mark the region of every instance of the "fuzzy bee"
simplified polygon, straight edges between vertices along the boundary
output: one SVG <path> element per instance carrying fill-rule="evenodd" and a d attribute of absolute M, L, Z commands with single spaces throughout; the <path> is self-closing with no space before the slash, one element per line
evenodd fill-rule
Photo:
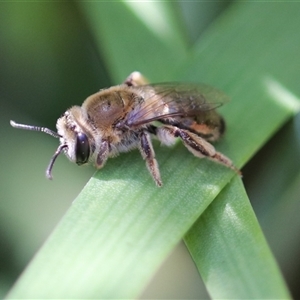
<path fill-rule="evenodd" d="M 123 84 L 104 89 L 88 97 L 81 106 L 74 106 L 67 110 L 57 121 L 57 133 L 47 128 L 21 124 L 11 121 L 11 125 L 16 128 L 44 132 L 60 139 L 60 144 L 47 167 L 46 174 L 47 178 L 52 179 L 52 170 L 55 160 L 62 151 L 71 161 L 79 165 L 92 162 L 98 169 L 103 167 L 108 158 L 133 149 L 138 148 L 156 184 L 162 187 L 162 182 L 151 139 L 154 135 L 162 144 L 172 145 L 178 137 L 190 152 L 198 157 L 206 157 L 240 173 L 228 157 L 216 151 L 210 142 L 218 140 L 225 130 L 225 120 L 214 110 L 222 104 L 227 97 L 221 92 L 210 86 L 194 84 L 176 84 L 172 83 L 156 84 L 148 84 L 145 78 L 138 72 L 132 72 Z"/>

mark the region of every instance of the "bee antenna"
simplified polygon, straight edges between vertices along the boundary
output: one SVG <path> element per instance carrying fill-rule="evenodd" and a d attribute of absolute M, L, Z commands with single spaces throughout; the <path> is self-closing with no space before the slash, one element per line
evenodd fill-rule
<path fill-rule="evenodd" d="M 59 146 L 51 159 L 49 164 L 46 170 L 46 177 L 50 180 L 52 180 L 52 174 L 51 174 L 53 166 L 56 160 L 56 159 L 61 152 L 62 152 L 64 148 L 67 148 L 67 145 L 66 144 L 63 144 L 59 145 Z"/>
<path fill-rule="evenodd" d="M 57 133 L 56 132 L 44 127 L 40 127 L 36 126 L 22 124 L 16 123 L 17 122 L 11 120 L 10 123 L 12 127 L 25 130 L 38 131 L 40 131 L 52 136 L 56 138 L 60 138 L 61 136 Z"/>

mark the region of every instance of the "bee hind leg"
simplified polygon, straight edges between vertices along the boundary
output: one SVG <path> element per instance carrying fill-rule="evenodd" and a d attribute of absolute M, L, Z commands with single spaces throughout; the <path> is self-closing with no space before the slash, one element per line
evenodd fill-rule
<path fill-rule="evenodd" d="M 153 178 L 157 186 L 161 187 L 162 185 L 158 164 L 156 159 L 155 158 L 155 152 L 154 152 L 150 136 L 147 132 L 142 132 L 140 138 L 140 140 L 139 149 L 143 158 L 146 162 L 147 167 Z"/>
<path fill-rule="evenodd" d="M 241 175 L 240 170 L 235 167 L 230 159 L 221 153 L 216 151 L 213 145 L 197 135 L 186 130 L 173 126 L 165 126 L 160 128 L 160 131 L 164 131 L 158 134 L 158 138 L 163 142 L 165 141 L 159 137 L 162 137 L 167 140 L 173 137 L 179 137 L 182 141 L 186 148 L 193 154 L 197 157 L 206 157 L 214 161 L 222 164 L 229 168 L 233 169 L 237 174 Z"/>

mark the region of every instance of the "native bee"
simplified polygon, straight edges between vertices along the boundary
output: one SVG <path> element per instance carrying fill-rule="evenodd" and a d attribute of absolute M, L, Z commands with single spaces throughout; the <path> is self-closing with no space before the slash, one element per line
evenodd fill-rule
<path fill-rule="evenodd" d="M 60 139 L 60 144 L 47 167 L 46 174 L 47 178 L 52 179 L 52 170 L 54 162 L 60 153 L 64 152 L 69 160 L 79 165 L 91 162 L 98 168 L 103 167 L 108 158 L 135 148 L 138 148 L 156 184 L 162 186 L 161 177 L 150 137 L 155 136 L 162 144 L 172 145 L 178 137 L 191 153 L 198 157 L 207 157 L 228 167 L 240 173 L 228 157 L 216 151 L 210 142 L 218 140 L 225 130 L 225 123 L 223 118 L 214 110 L 225 102 L 226 96 L 220 91 L 210 86 L 194 84 L 176 84 L 172 83 L 156 84 L 148 84 L 145 78 L 138 72 L 134 72 L 127 77 L 123 84 L 104 89 L 88 97 L 81 106 L 74 106 L 67 110 L 57 121 L 57 133 L 47 128 L 28 125 L 18 124 L 13 121 L 10 122 L 13 127 L 28 130 L 41 131 Z"/>

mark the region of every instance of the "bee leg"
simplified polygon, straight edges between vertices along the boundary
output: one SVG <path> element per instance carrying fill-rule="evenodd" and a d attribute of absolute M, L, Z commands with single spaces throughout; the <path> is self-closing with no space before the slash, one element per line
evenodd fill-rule
<path fill-rule="evenodd" d="M 133 72 L 128 76 L 124 82 L 127 86 L 138 86 L 148 84 L 148 80 L 139 72 L 135 71 L 136 72 Z"/>
<path fill-rule="evenodd" d="M 103 167 L 108 158 L 109 150 L 109 145 L 108 141 L 103 140 L 101 143 L 100 148 L 99 148 L 96 160 L 96 167 L 99 169 Z"/>
<path fill-rule="evenodd" d="M 235 167 L 230 159 L 221 153 L 216 151 L 213 145 L 197 135 L 186 130 L 171 126 L 165 126 L 160 128 L 160 131 L 163 131 L 163 133 L 159 132 L 158 137 L 164 137 L 164 139 L 168 139 L 168 135 L 170 135 L 169 139 L 172 137 L 180 137 L 183 143 L 188 150 L 197 157 L 206 157 L 214 161 L 222 164 L 229 168 L 233 169 L 237 174 L 241 175 L 240 170 Z"/>
<path fill-rule="evenodd" d="M 162 183 L 159 170 L 158 164 L 156 158 L 155 160 L 155 155 L 149 133 L 143 132 L 142 133 L 140 137 L 140 142 L 139 149 L 143 158 L 146 162 L 147 167 L 153 178 L 158 187 L 162 186 Z"/>

